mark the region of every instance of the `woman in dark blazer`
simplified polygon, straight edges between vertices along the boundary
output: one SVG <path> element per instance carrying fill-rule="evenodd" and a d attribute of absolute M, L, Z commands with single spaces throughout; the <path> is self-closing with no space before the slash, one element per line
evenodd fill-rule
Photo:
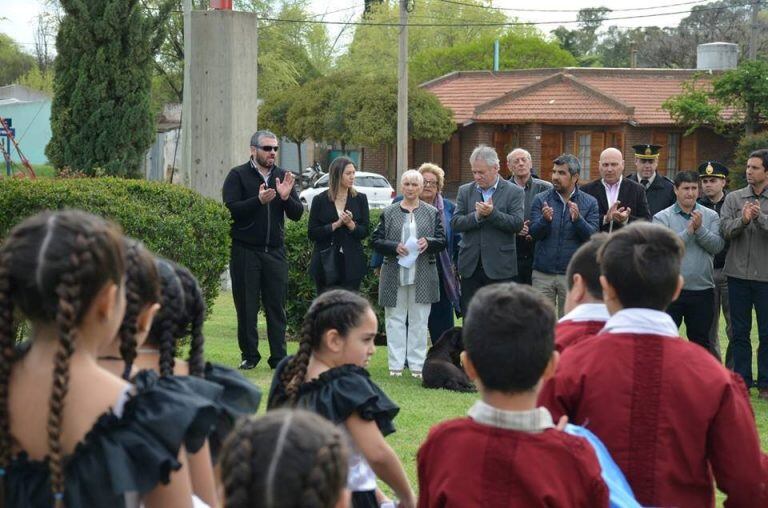
<path fill-rule="evenodd" d="M 331 287 L 341 287 L 355 291 L 359 290 L 361 281 L 367 271 L 367 262 L 362 243 L 369 233 L 369 209 L 366 195 L 358 192 L 354 189 L 355 166 L 351 159 L 344 157 L 338 157 L 331 164 L 329 170 L 329 188 L 315 197 L 312 201 L 309 218 L 308 235 L 314 245 L 310 266 L 310 274 L 315 280 L 318 294 Z M 337 275 L 336 280 L 328 280 L 321 259 L 321 251 L 331 248 L 334 256 Z"/>

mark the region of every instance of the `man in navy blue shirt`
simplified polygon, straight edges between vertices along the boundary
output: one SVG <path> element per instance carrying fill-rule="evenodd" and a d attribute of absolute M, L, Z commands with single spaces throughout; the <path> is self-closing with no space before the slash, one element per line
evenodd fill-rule
<path fill-rule="evenodd" d="M 562 317 L 564 313 L 563 308 L 567 289 L 566 278 L 566 269 L 571 258 L 577 249 L 591 237 L 599 228 L 600 215 L 597 201 L 594 197 L 578 189 L 578 182 L 581 165 L 577 157 L 570 154 L 564 154 L 555 159 L 552 171 L 552 179 L 553 189 L 537 195 L 532 203 L 530 233 L 536 242 L 534 252 L 532 285 L 551 301 L 558 311 L 558 317 Z"/>

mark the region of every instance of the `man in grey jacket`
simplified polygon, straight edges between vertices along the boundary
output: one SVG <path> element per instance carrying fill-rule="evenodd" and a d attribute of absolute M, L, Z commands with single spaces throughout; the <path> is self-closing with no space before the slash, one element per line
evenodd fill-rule
<path fill-rule="evenodd" d="M 461 277 L 462 311 L 465 315 L 472 296 L 479 288 L 492 283 L 510 281 L 517 275 L 516 235 L 523 228 L 525 195 L 524 190 L 499 177 L 499 157 L 493 148 L 482 145 L 475 148 L 470 157 L 470 162 L 474 181 L 460 186 L 457 197 L 457 204 L 451 223 L 453 230 L 463 233 L 458 258 L 458 269 Z"/>
<path fill-rule="evenodd" d="M 517 282 L 532 285 L 532 272 L 535 241 L 530 233 L 531 206 L 534 198 L 538 194 L 552 189 L 552 183 L 532 177 L 532 159 L 530 153 L 522 148 L 516 148 L 507 155 L 507 164 L 512 174 L 509 181 L 523 189 L 525 193 L 524 214 L 524 224 L 516 239 L 518 273 L 516 277 Z"/>
<path fill-rule="evenodd" d="M 684 319 L 688 339 L 702 346 L 718 358 L 717 352 L 710 347 L 709 332 L 714 316 L 712 303 L 714 296 L 714 279 L 713 258 L 723 247 L 725 243 L 720 234 L 720 219 L 717 213 L 697 203 L 699 188 L 698 174 L 688 171 L 678 172 L 674 180 L 675 204 L 660 211 L 653 218 L 653 222 L 665 225 L 678 235 L 685 245 L 685 253 L 682 260 L 681 271 L 684 281 L 683 287 L 677 299 L 668 306 L 667 311 L 679 327 Z"/>
<path fill-rule="evenodd" d="M 748 183 L 746 187 L 727 194 L 721 212 L 721 229 L 723 236 L 731 242 L 722 272 L 727 276 L 733 338 L 731 344 L 733 352 L 734 370 L 743 377 L 747 387 L 755 386 L 752 369 L 752 350 L 750 338 L 752 323 L 752 308 L 754 307 L 757 320 L 759 341 L 757 364 L 758 369 L 757 384 L 761 398 L 768 399 L 768 262 L 768 165 L 768 149 L 761 149 L 751 153 L 748 159 L 745 175 Z"/>

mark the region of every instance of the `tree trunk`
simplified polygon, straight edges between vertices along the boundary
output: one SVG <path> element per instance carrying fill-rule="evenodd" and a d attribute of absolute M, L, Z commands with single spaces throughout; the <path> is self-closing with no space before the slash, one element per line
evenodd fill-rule
<path fill-rule="evenodd" d="M 745 128 L 745 134 L 750 135 L 754 134 L 756 124 L 755 119 L 754 103 L 749 101 L 746 105 Z"/>

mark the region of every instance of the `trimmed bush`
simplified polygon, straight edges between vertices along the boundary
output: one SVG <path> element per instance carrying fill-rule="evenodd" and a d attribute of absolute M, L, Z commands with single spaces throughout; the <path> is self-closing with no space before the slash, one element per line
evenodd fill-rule
<path fill-rule="evenodd" d="M 730 183 L 729 188 L 734 190 L 747 186 L 745 174 L 746 164 L 750 153 L 756 150 L 761 149 L 768 148 L 768 131 L 764 131 L 756 134 L 743 136 L 739 141 L 734 154 L 734 164 L 730 166 L 729 179 Z"/>
<path fill-rule="evenodd" d="M 288 297 L 286 307 L 289 334 L 298 339 L 304 316 L 316 294 L 316 289 L 314 281 L 308 272 L 313 246 L 312 242 L 308 238 L 308 213 L 304 213 L 300 221 L 296 222 L 289 220 L 285 221 L 285 236 L 286 252 L 289 268 Z M 372 304 L 378 318 L 380 331 L 384 329 L 384 310 L 377 305 L 378 295 L 378 279 L 371 269 L 362 282 L 360 291 Z M 370 210 L 370 230 L 368 238 L 364 243 L 364 247 L 369 263 L 373 251 L 370 244 L 370 238 L 374 229 L 378 226 L 380 214 L 379 210 Z"/>
<path fill-rule="evenodd" d="M 210 310 L 219 291 L 220 277 L 229 260 L 230 238 L 229 234 L 230 214 L 223 205 L 184 187 L 157 182 L 111 178 L 73 178 L 69 179 L 4 179 L 0 181 L 0 236 L 4 237 L 12 227 L 26 217 L 45 209 L 77 208 L 108 218 L 121 225 L 125 234 L 143 241 L 152 251 L 188 267 L 200 281 Z"/>

